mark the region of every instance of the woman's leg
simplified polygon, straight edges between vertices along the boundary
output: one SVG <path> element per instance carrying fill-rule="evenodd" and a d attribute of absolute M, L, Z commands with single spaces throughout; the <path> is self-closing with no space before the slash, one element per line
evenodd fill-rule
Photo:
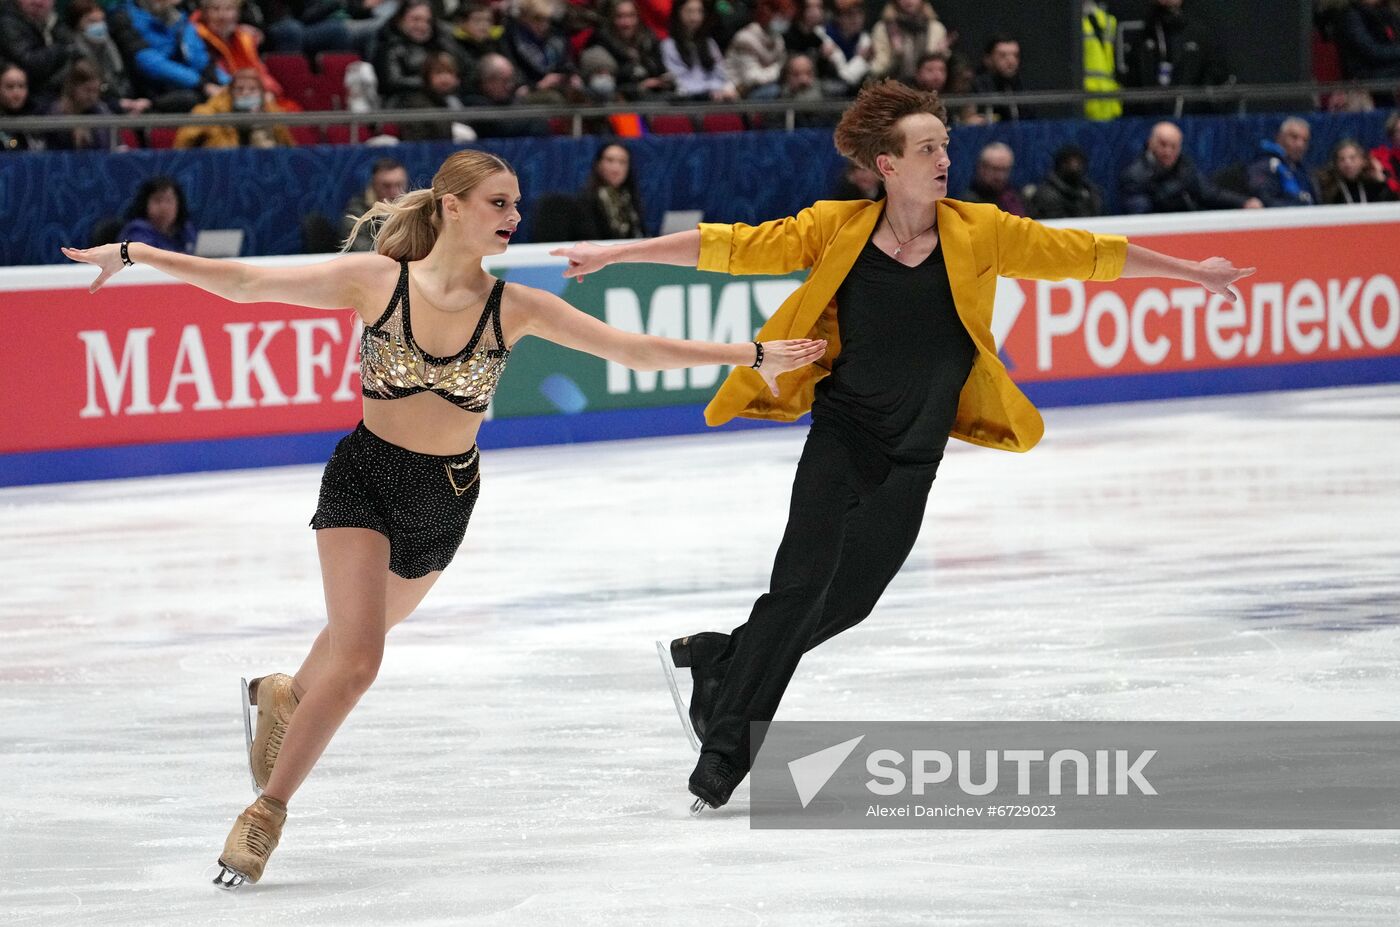
<path fill-rule="evenodd" d="M 291 719 L 264 795 L 286 802 L 298 788 L 354 705 L 374 681 L 381 663 L 385 637 L 389 541 L 382 533 L 364 528 L 327 528 L 316 531 L 328 617 L 325 672 L 313 679 Z"/>
<path fill-rule="evenodd" d="M 387 578 L 384 629 L 386 633 L 394 626 L 406 619 L 417 607 L 441 575 L 443 571 L 434 571 L 422 577 L 411 579 L 406 579 L 390 572 L 386 573 Z M 314 641 L 311 649 L 293 680 L 293 691 L 299 699 L 304 698 L 306 691 L 328 672 L 330 665 L 330 624 L 326 625 Z"/>

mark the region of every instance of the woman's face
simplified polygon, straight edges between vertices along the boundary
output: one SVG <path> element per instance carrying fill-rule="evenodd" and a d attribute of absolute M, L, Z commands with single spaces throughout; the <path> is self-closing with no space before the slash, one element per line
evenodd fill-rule
<path fill-rule="evenodd" d="M 475 40 L 481 42 L 489 40 L 493 24 L 493 16 L 489 10 L 482 10 L 471 13 L 467 18 L 465 30 L 468 35 Z"/>
<path fill-rule="evenodd" d="M 923 0 L 897 0 L 897 5 L 900 11 L 909 16 L 915 16 L 922 12 L 923 4 Z"/>
<path fill-rule="evenodd" d="M 1362 172 L 1366 164 L 1366 154 L 1356 147 L 1349 145 L 1338 151 L 1336 158 L 1336 166 L 1339 174 L 1348 181 L 1354 181 Z"/>
<path fill-rule="evenodd" d="M 202 6 L 204 23 L 215 35 L 226 38 L 232 34 L 238 25 L 240 4 L 240 0 L 206 0 Z"/>
<path fill-rule="evenodd" d="M 497 171 L 461 197 L 451 196 L 451 206 L 445 197 L 442 209 L 445 221 L 454 222 L 464 239 L 467 248 L 475 253 L 490 254 L 503 252 L 521 219 L 519 211 L 520 193 L 517 178 L 507 171 Z"/>
<path fill-rule="evenodd" d="M 431 91 L 441 96 L 445 96 L 455 93 L 460 87 L 460 80 L 456 72 L 447 67 L 436 67 L 430 72 L 428 84 Z"/>
<path fill-rule="evenodd" d="M 825 10 L 822 0 L 805 0 L 802 10 L 802 21 L 808 29 L 812 29 L 823 24 L 825 20 Z"/>
<path fill-rule="evenodd" d="M 147 219 L 158 228 L 163 230 L 171 228 L 175 223 L 178 213 L 178 199 L 173 189 L 166 188 L 158 191 L 150 196 L 147 201 L 146 210 Z"/>
<path fill-rule="evenodd" d="M 630 39 L 636 34 L 639 22 L 639 18 L 636 6 L 630 2 L 619 2 L 613 9 L 612 24 L 615 32 L 624 39 Z"/>
<path fill-rule="evenodd" d="M 609 186 L 615 188 L 620 187 L 627 179 L 630 168 L 630 155 L 626 149 L 617 145 L 611 145 L 604 150 L 597 166 L 597 171 L 599 179 Z"/>
<path fill-rule="evenodd" d="M 704 21 L 704 6 L 701 0 L 686 0 L 681 9 L 679 18 L 682 25 L 691 35 L 699 31 Z"/>
<path fill-rule="evenodd" d="M 406 37 L 417 43 L 425 43 L 432 37 L 432 18 L 431 7 L 425 4 L 420 4 L 410 8 L 404 13 L 400 23 L 400 29 Z"/>
<path fill-rule="evenodd" d="M 71 98 L 75 112 L 86 112 L 95 106 L 100 98 L 101 82 L 95 79 L 75 85 L 71 91 Z"/>
<path fill-rule="evenodd" d="M 7 110 L 16 111 L 23 107 L 27 99 L 28 86 L 26 73 L 20 68 L 12 66 L 0 72 L 0 104 Z"/>

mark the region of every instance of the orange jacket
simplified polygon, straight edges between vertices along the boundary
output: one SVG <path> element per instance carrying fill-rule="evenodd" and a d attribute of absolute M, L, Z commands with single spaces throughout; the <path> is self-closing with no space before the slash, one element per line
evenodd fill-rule
<path fill-rule="evenodd" d="M 1037 279 L 1115 280 L 1121 275 L 1127 252 L 1126 237 L 1052 228 L 1001 211 L 994 206 L 943 199 L 937 206 L 937 220 L 956 309 L 977 350 L 972 370 L 962 390 L 951 436 L 974 444 L 1011 451 L 1028 451 L 1044 435 L 1042 417 L 1011 379 L 998 355 L 990 326 L 998 276 Z M 824 338 L 830 341 L 825 357 L 816 364 L 779 375 L 780 397 L 774 397 L 755 369 L 735 367 L 704 411 L 709 425 L 719 425 L 736 416 L 793 421 L 811 409 L 816 382 L 828 375 L 841 346 L 834 297 L 883 213 L 883 201 L 821 201 L 794 216 L 753 226 L 701 223 L 700 270 L 737 274 L 785 274 L 810 267 L 808 278 L 762 327 L 757 339 Z"/>
<path fill-rule="evenodd" d="M 205 24 L 201 10 L 190 15 L 190 20 L 205 43 L 215 64 L 226 74 L 231 76 L 238 70 L 249 68 L 257 70 L 262 78 L 265 89 L 280 98 L 283 94 L 283 88 L 272 76 L 259 54 L 254 32 L 251 28 L 241 24 L 237 26 L 227 42 L 213 33 Z"/>

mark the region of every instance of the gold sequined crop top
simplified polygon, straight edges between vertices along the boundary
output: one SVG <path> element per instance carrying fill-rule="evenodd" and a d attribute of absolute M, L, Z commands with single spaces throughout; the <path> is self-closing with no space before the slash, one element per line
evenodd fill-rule
<path fill-rule="evenodd" d="M 500 322 L 500 303 L 505 281 L 497 280 L 489 296 L 472 338 L 460 352 L 451 357 L 436 357 L 422 350 L 413 339 L 408 292 L 408 264 L 401 260 L 401 270 L 396 288 L 384 313 L 374 324 L 363 329 L 361 345 L 362 395 L 378 399 L 396 399 L 427 391 L 436 393 L 461 408 L 474 412 L 485 412 L 509 357 Z M 488 321 L 492 323 L 491 344 L 482 344 Z"/>

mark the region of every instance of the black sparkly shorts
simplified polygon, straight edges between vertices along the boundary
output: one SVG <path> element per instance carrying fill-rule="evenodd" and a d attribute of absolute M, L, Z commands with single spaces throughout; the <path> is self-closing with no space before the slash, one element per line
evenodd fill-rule
<path fill-rule="evenodd" d="M 309 525 L 315 529 L 345 527 L 367 528 L 384 534 L 390 541 L 390 571 L 410 580 L 447 567 L 462 541 L 480 490 L 479 452 L 475 446 L 463 454 L 452 456 L 422 454 L 396 446 L 371 433 L 362 421 L 353 432 L 340 440 L 323 473 L 317 509 Z"/>

